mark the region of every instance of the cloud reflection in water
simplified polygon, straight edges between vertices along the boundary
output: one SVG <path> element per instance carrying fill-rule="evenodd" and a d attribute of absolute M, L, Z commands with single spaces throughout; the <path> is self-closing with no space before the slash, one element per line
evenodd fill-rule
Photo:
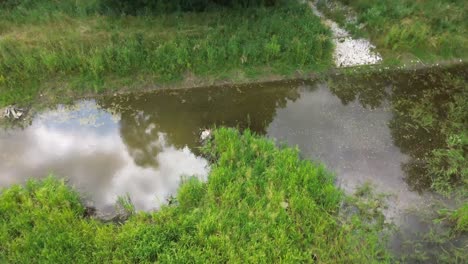
<path fill-rule="evenodd" d="M 82 193 L 93 201 L 98 208 L 104 210 L 113 206 L 118 196 L 129 194 L 133 202 L 138 210 L 149 210 L 158 208 L 168 196 L 175 193 L 183 176 L 196 176 L 206 181 L 209 168 L 206 160 L 196 156 L 186 147 L 182 148 L 176 148 L 168 142 L 164 133 L 157 133 L 155 138 L 149 144 L 157 145 L 160 152 L 154 157 L 156 166 L 141 167 L 135 164 L 133 157 L 129 155 L 127 148 L 120 135 L 118 119 L 107 112 L 98 109 L 92 101 L 83 101 L 70 110 L 61 107 L 57 110 L 44 113 L 34 120 L 32 125 L 23 130 L 13 130 L 0 133 L 0 144 L 2 151 L 0 155 L 0 186 L 6 186 L 16 183 L 23 183 L 28 177 L 44 177 L 51 173 L 60 177 L 64 177 Z"/>

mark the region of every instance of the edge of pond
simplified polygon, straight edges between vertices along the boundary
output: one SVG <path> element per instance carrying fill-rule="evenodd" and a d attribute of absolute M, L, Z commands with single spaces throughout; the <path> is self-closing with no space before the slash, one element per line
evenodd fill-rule
<path fill-rule="evenodd" d="M 230 87 L 263 85 L 283 83 L 298 83 L 314 81 L 329 77 L 333 75 L 344 73 L 354 70 L 354 71 L 365 72 L 386 71 L 382 73 L 389 73 L 401 71 L 406 71 L 421 70 L 429 68 L 443 68 L 464 65 L 468 65 L 468 60 L 457 59 L 428 64 L 418 63 L 407 65 L 388 65 L 384 64 L 364 65 L 360 65 L 340 68 L 335 67 L 322 71 L 317 71 L 305 73 L 296 72 L 290 75 L 261 75 L 257 77 L 241 79 L 242 80 L 228 79 L 220 79 L 200 78 L 192 76 L 184 78 L 184 79 L 173 83 L 163 84 L 152 83 L 139 89 L 130 90 L 128 86 L 124 86 L 115 90 L 106 91 L 101 93 L 89 93 L 81 95 L 72 96 L 74 100 L 78 100 L 94 98 L 99 98 L 114 95 L 122 95 L 138 93 L 143 94 L 155 92 L 163 90 L 182 90 L 219 87 Z"/>
<path fill-rule="evenodd" d="M 384 74 L 389 74 L 401 71 L 413 71 L 434 68 L 442 68 L 468 65 L 468 60 L 462 59 L 454 59 L 431 64 L 417 63 L 409 65 L 388 65 L 384 64 L 364 65 L 338 68 L 334 67 L 327 70 L 304 73 L 299 72 L 289 75 L 270 75 L 264 74 L 253 78 L 235 79 L 216 79 L 204 78 L 193 76 L 188 76 L 182 80 L 171 83 L 161 84 L 153 83 L 149 81 L 140 88 L 125 86 L 115 89 L 107 90 L 103 92 L 89 92 L 82 94 L 73 93 L 70 95 L 54 97 L 40 96 L 24 107 L 27 113 L 26 117 L 19 120 L 8 121 L 0 114 L 0 124 L 21 122 L 30 118 L 43 109 L 53 105 L 64 104 L 66 105 L 75 101 L 121 95 L 137 94 L 142 95 L 167 90 L 183 90 L 220 87 L 243 87 L 256 86 L 286 83 L 290 84 L 293 83 L 301 84 L 329 78 L 333 76 L 345 74 L 352 72 L 356 74 L 363 73 L 374 73 L 378 71 Z M 0 108 L 0 113 L 3 113 L 4 108 Z M 69 102 L 64 102 L 65 98 L 69 99 Z"/>

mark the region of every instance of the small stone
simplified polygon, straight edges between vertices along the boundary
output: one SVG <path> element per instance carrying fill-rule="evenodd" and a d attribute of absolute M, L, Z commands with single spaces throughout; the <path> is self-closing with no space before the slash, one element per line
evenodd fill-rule
<path fill-rule="evenodd" d="M 200 135 L 200 137 L 201 141 L 205 141 L 211 137 L 211 133 L 212 133 L 211 129 L 206 129 L 202 131 Z"/>
<path fill-rule="evenodd" d="M 290 205 L 286 202 L 281 202 L 281 204 L 280 204 L 282 208 L 287 209 L 289 206 Z"/>

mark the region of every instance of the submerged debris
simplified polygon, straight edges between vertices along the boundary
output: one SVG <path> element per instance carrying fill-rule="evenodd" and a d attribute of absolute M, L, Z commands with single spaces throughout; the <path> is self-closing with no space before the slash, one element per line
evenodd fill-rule
<path fill-rule="evenodd" d="M 121 224 L 128 220 L 128 219 L 133 213 L 125 209 L 121 204 L 117 203 L 114 209 L 109 211 L 101 211 L 97 209 L 92 201 L 85 201 L 84 204 L 85 211 L 84 212 L 84 217 L 92 218 L 100 221 L 106 223 L 112 223 Z"/>
<path fill-rule="evenodd" d="M 18 108 L 14 106 L 9 106 L 4 109 L 2 117 L 10 119 L 19 119 L 24 115 L 25 111 L 24 109 Z"/>
<path fill-rule="evenodd" d="M 206 129 L 202 131 L 200 135 L 200 140 L 203 142 L 211 138 L 212 134 L 212 133 L 211 129 Z"/>

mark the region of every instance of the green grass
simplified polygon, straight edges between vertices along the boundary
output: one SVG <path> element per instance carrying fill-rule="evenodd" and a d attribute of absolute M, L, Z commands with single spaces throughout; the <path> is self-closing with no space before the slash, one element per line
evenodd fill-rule
<path fill-rule="evenodd" d="M 134 214 L 122 225 L 102 223 L 84 216 L 84 209 L 76 192 L 62 182 L 50 177 L 42 181 L 29 181 L 24 188 L 16 185 L 0 192 L 0 262 L 17 263 L 29 263 L 33 260 L 39 263 L 67 263 L 71 260 L 77 263 L 149 263 L 153 262 L 170 263 L 304 263 L 381 263 L 391 261 L 385 249 L 381 226 L 360 215 L 367 210 L 360 205 L 357 210 L 349 210 L 345 218 L 340 214 L 345 200 L 343 193 L 334 186 L 334 177 L 321 165 L 300 159 L 297 149 L 279 148 L 270 140 L 254 135 L 248 131 L 240 134 L 237 130 L 222 128 L 214 131 L 214 139 L 202 150 L 213 162 L 208 181 L 204 183 L 192 178 L 185 181 L 174 200 L 175 205 L 165 206 L 159 212 Z"/>
<path fill-rule="evenodd" d="M 446 210 L 448 209 L 440 210 L 439 212 L 441 219 L 450 221 L 451 222 L 453 227 L 453 231 L 459 233 L 468 232 L 468 203 L 466 203 L 453 210 Z"/>
<path fill-rule="evenodd" d="M 468 58 L 468 6 L 465 0 L 429 0 L 425 1 L 403 0 L 337 0 L 338 2 L 350 6 L 357 16 L 357 21 L 346 21 L 348 10 L 342 7 L 328 8 L 324 0 L 321 0 L 319 6 L 328 15 L 339 23 L 358 35 L 368 35 L 388 61 L 399 61 L 406 62 L 412 60 L 421 60 L 425 62 L 460 58 L 464 59 Z M 358 24 L 363 24 L 365 28 L 359 29 Z"/>
<path fill-rule="evenodd" d="M 27 104 L 38 98 L 39 94 L 49 97 L 59 96 L 63 98 L 76 94 L 90 94 L 119 89 L 123 87 L 151 86 L 179 81 L 192 77 L 219 79 L 253 79 L 266 75 L 289 75 L 297 71 L 305 72 L 326 69 L 331 65 L 332 44 L 329 39 L 330 33 L 311 12 L 307 6 L 289 0 L 276 7 L 263 8 L 231 9 L 222 8 L 206 12 L 195 13 L 191 12 L 135 16 L 110 16 L 100 14 L 98 1 L 42 1 L 27 1 L 12 8 L 0 8 L 0 106 L 16 103 Z"/>

